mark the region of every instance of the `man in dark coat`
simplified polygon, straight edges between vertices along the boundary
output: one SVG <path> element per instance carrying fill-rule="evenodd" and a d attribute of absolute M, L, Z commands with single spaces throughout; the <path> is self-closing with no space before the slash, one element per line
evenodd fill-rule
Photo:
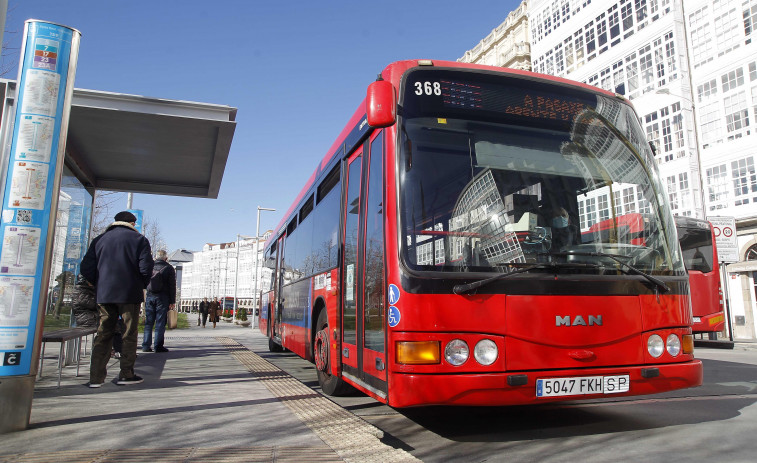
<path fill-rule="evenodd" d="M 200 302 L 199 307 L 199 314 L 201 315 L 202 321 L 202 327 L 204 328 L 206 325 L 206 320 L 207 322 L 210 307 L 210 303 L 208 302 L 207 298 L 204 298 L 202 302 Z"/>
<path fill-rule="evenodd" d="M 169 352 L 164 346 L 164 335 L 166 327 L 168 310 L 174 308 L 176 296 L 176 276 L 174 268 L 167 261 L 167 253 L 164 249 L 156 252 L 156 259 L 151 280 L 147 287 L 147 292 L 145 304 L 145 321 L 142 348 L 142 352 L 153 352 L 151 347 L 153 326 L 155 331 L 155 352 Z"/>
<path fill-rule="evenodd" d="M 106 369 L 110 356 L 117 320 L 120 315 L 125 325 L 122 353 L 120 361 L 121 370 L 116 384 L 123 385 L 142 383 L 142 378 L 134 373 L 138 336 L 139 308 L 144 299 L 143 292 L 150 280 L 154 264 L 149 241 L 135 229 L 136 217 L 128 211 L 116 213 L 115 220 L 104 233 L 94 239 L 82 261 L 80 272 L 89 281 L 94 283 L 100 318 L 100 323 L 92 351 L 89 387 L 101 387 L 104 383 L 107 373 Z"/>

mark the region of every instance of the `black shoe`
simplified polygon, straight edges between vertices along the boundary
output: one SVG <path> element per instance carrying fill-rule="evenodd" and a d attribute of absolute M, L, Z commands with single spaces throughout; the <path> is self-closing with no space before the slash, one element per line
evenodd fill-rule
<path fill-rule="evenodd" d="M 127 385 L 138 384 L 143 382 L 143 378 L 139 376 L 135 375 L 130 378 L 119 378 L 116 384 L 121 385 Z"/>
<path fill-rule="evenodd" d="M 142 348 L 142 352 L 153 352 L 153 349 L 149 347 L 145 348 Z"/>
<path fill-rule="evenodd" d="M 159 352 L 160 353 L 165 352 L 169 352 L 169 349 L 166 348 L 162 346 L 161 347 L 157 347 L 155 348 L 155 352 Z"/>

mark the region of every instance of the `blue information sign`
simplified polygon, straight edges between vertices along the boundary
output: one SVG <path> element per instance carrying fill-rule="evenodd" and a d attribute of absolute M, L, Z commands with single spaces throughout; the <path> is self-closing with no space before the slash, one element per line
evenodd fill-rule
<path fill-rule="evenodd" d="M 143 210 L 128 209 L 127 211 L 132 213 L 137 219 L 135 226 L 136 230 L 140 233 L 143 234 Z"/>
<path fill-rule="evenodd" d="M 48 244 L 53 210 L 56 204 L 64 144 L 61 140 L 61 131 L 66 125 L 70 103 L 66 98 L 73 87 L 72 57 L 77 53 L 79 32 L 67 27 L 39 21 L 27 21 L 19 77 L 14 129 L 2 202 L 2 224 L 0 228 L 0 325 L 0 376 L 28 375 L 30 371 L 38 319 L 42 284 L 47 282 L 48 275 L 43 274 L 45 254 Z"/>

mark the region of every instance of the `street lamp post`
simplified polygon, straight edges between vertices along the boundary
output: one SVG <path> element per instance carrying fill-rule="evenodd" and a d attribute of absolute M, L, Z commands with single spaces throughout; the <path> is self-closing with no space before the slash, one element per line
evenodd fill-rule
<path fill-rule="evenodd" d="M 275 209 L 262 207 L 258 206 L 257 209 L 256 232 L 255 240 L 254 259 L 254 263 L 253 267 L 255 276 L 254 280 L 253 295 L 253 301 L 259 309 L 260 297 L 260 292 L 261 286 L 259 280 L 258 258 L 259 248 L 260 250 L 259 241 L 260 237 L 259 232 L 259 223 L 261 210 L 266 211 L 275 211 Z M 257 316 L 253 317 L 254 322 L 251 327 L 255 328 L 258 323 L 259 311 Z"/>

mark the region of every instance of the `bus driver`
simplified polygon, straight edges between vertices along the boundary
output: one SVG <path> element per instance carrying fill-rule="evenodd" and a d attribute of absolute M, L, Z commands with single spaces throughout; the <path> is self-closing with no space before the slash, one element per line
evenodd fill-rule
<path fill-rule="evenodd" d="M 554 210 L 553 208 L 550 223 L 552 236 L 552 249 L 559 250 L 569 245 L 576 244 L 578 236 L 578 231 L 575 225 L 571 224 L 568 212 L 562 207 L 558 207 Z"/>

